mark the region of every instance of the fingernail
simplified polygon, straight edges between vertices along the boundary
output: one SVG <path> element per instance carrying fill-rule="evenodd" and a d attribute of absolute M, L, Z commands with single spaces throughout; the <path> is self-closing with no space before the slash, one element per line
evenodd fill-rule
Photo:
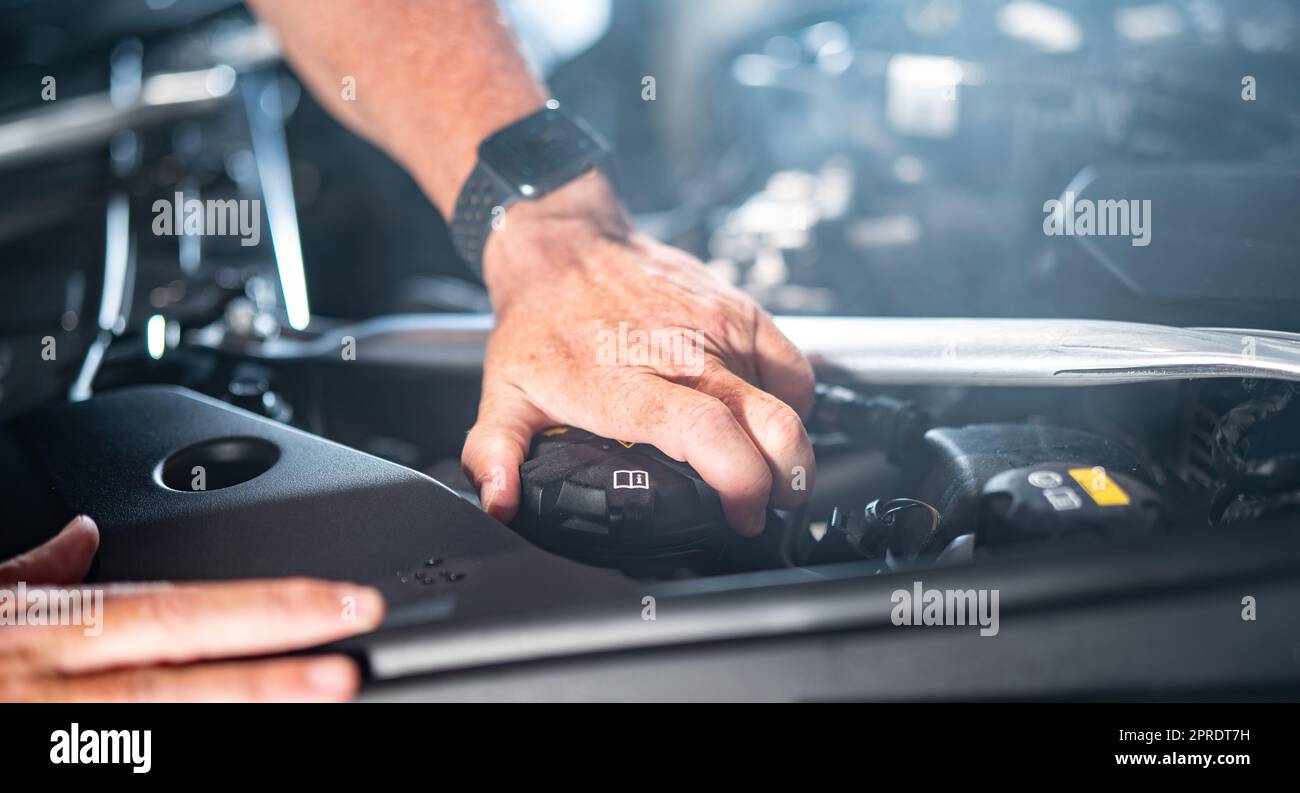
<path fill-rule="evenodd" d="M 766 510 L 759 513 L 750 520 L 745 531 L 745 536 L 751 537 L 755 537 L 761 534 L 765 528 L 766 520 Z"/>
<path fill-rule="evenodd" d="M 328 657 L 308 660 L 305 674 L 308 685 L 317 692 L 333 695 L 349 693 L 357 686 L 358 674 L 355 664 L 344 658 Z"/>
<path fill-rule="evenodd" d="M 493 484 L 488 484 L 483 487 L 480 495 L 480 499 L 483 511 L 490 513 L 491 507 L 497 494 L 497 489 Z"/>

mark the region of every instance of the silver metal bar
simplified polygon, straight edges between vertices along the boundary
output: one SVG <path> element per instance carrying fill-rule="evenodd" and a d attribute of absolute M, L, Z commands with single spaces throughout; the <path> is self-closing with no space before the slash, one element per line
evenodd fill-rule
<path fill-rule="evenodd" d="M 318 359 L 338 359 L 343 341 L 350 338 L 356 341 L 358 353 L 368 363 L 420 367 L 450 371 L 479 371 L 482 367 L 487 336 L 494 324 L 492 314 L 430 314 L 385 316 L 354 324 L 327 325 L 327 320 L 313 320 L 313 333 L 305 336 L 280 337 L 262 341 L 226 338 L 220 323 L 193 331 L 186 337 L 189 343 L 265 361 Z"/>
<path fill-rule="evenodd" d="M 69 391 L 69 399 L 75 403 L 92 397 L 94 380 L 114 338 L 125 331 L 134 291 L 135 247 L 131 223 L 130 197 L 125 190 L 116 190 L 109 199 L 106 211 L 104 270 L 98 316 L 99 331 L 88 349 L 77 376 Z M 139 107 L 144 84 L 142 73 L 142 47 L 137 39 L 127 39 L 116 46 L 110 58 L 110 89 L 107 95 L 114 108 Z M 125 177 L 138 166 L 138 142 L 133 129 L 119 129 L 114 135 L 123 136 L 117 152 L 110 147 L 110 166 L 116 176 Z"/>
<path fill-rule="evenodd" d="M 777 325 L 822 369 L 840 371 L 862 382 L 884 384 L 1022 386 L 1082 386 L 1184 379 L 1227 378 L 1267 378 L 1300 381 L 1300 335 L 1268 330 L 1175 327 L 1138 323 L 1088 320 L 963 319 L 818 317 L 777 317 Z M 278 339 L 233 351 L 264 359 L 337 357 L 343 337 L 355 338 L 358 354 L 370 362 L 455 369 L 481 368 L 484 345 L 493 320 L 489 314 L 396 315 L 334 328 L 306 340 Z M 198 343 L 219 346 L 220 339 L 198 337 Z"/>
<path fill-rule="evenodd" d="M 99 332 L 89 348 L 76 378 L 69 391 L 69 401 L 83 401 L 93 395 L 93 382 L 113 338 L 124 330 L 134 288 L 134 244 L 132 238 L 129 195 L 118 191 L 110 197 L 106 212 L 104 271 L 98 315 Z"/>
<path fill-rule="evenodd" d="M 804 318 L 784 317 L 778 323 L 791 340 L 821 364 L 843 370 L 862 382 L 887 384 L 1034 386 L 1081 386 L 1182 379 L 1227 378 L 1270 378 L 1300 381 L 1300 337 L 1277 332 L 1240 329 L 1184 328 L 1138 323 L 1093 320 Z"/>
<path fill-rule="evenodd" d="M 310 311 L 297 213 L 277 74 L 262 71 L 247 80 L 243 89 L 256 167 L 268 221 L 285 310 L 290 327 L 297 331 L 306 329 L 310 321 Z"/>
<path fill-rule="evenodd" d="M 62 99 L 36 109 L 0 118 L 0 168 L 104 143 L 120 131 L 149 126 L 211 110 L 232 96 L 238 70 L 254 68 L 279 59 L 278 47 L 269 31 L 259 26 L 251 27 L 222 38 L 214 54 L 227 62 L 209 68 L 141 77 L 129 93 L 121 88 L 81 97 Z"/>
<path fill-rule="evenodd" d="M 119 334 L 123 328 L 128 297 L 128 279 L 131 249 L 131 225 L 129 197 L 123 192 L 113 193 L 108 203 L 106 219 L 104 275 L 98 321 L 101 330 Z"/>
<path fill-rule="evenodd" d="M 108 92 L 58 101 L 55 106 L 0 119 L 0 167 L 34 160 L 104 143 L 119 131 L 153 125 L 206 110 L 225 100 L 233 88 L 234 70 L 223 66 L 198 71 L 158 75 L 145 79 L 138 99 L 125 107 L 116 104 Z"/>

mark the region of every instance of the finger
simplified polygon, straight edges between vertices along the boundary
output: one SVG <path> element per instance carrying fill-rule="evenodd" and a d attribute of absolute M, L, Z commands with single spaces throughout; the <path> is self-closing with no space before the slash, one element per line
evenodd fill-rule
<path fill-rule="evenodd" d="M 48 666 L 64 673 L 76 673 L 116 666 L 135 666 L 160 663 L 186 663 L 205 659 L 274 653 L 321 644 L 377 628 L 385 613 L 382 597 L 372 588 L 354 584 L 302 579 L 277 580 L 192 584 L 120 590 L 106 589 L 97 629 L 87 624 L 43 627 L 16 633 L 15 640 L 25 643 L 29 654 L 41 657 Z"/>
<path fill-rule="evenodd" d="M 462 453 L 462 466 L 467 477 L 474 484 L 484 510 L 502 522 L 509 522 L 516 512 L 520 497 L 519 467 L 526 457 L 533 435 L 551 423 L 544 414 L 530 403 L 524 395 L 512 387 L 485 388 L 477 421 L 468 434 Z"/>
<path fill-rule="evenodd" d="M 257 661 L 209 663 L 182 667 L 152 667 L 113 670 L 86 675 L 37 679 L 30 688 L 30 697 L 37 701 L 113 702 L 265 702 L 278 701 L 301 702 L 338 702 L 353 699 L 360 685 L 360 676 L 356 665 L 344 655 L 292 658 Z"/>
<path fill-rule="evenodd" d="M 687 461 L 718 493 L 728 522 L 741 534 L 752 536 L 761 533 L 765 523 L 766 508 L 772 476 L 767 463 L 727 406 L 714 397 L 647 373 L 639 373 L 618 384 L 618 398 L 593 402 L 580 425 L 598 434 L 653 445 L 675 459 Z"/>
<path fill-rule="evenodd" d="M 812 409 L 815 380 L 815 374 L 807 358 L 777 327 L 770 317 L 764 315 L 759 319 L 755 339 L 760 387 L 793 408 L 800 416 L 807 417 Z"/>
<path fill-rule="evenodd" d="M 99 544 L 99 534 L 96 524 L 88 517 L 83 515 L 76 517 L 51 539 L 34 549 L 0 564 L 0 582 L 13 582 L 22 581 L 35 584 L 65 585 L 80 582 L 90 567 Z"/>
<path fill-rule="evenodd" d="M 719 365 L 697 379 L 695 388 L 718 399 L 730 409 L 764 458 L 773 476 L 769 503 L 778 508 L 791 509 L 804 502 L 812 485 L 815 474 L 815 461 L 812 446 L 799 415 L 789 405 L 756 387 Z"/>

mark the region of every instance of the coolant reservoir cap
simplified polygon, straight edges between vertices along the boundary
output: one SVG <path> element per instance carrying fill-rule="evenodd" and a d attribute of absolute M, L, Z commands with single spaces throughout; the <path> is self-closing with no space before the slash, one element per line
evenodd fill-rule
<path fill-rule="evenodd" d="M 1003 472 L 991 478 L 982 491 L 979 542 L 983 545 L 1019 544 L 1029 541 L 1116 537 L 1147 531 L 1158 525 L 1161 512 L 1159 499 L 1150 488 L 1132 476 L 1087 463 L 1056 462 L 1039 464 Z"/>

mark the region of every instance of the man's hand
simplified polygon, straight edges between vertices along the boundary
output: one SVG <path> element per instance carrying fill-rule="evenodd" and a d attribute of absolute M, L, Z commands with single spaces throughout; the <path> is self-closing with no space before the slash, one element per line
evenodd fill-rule
<path fill-rule="evenodd" d="M 767 500 L 780 507 L 798 504 L 812 484 L 813 455 L 798 415 L 810 408 L 813 380 L 809 364 L 751 299 L 711 278 L 693 258 L 630 231 L 606 182 L 589 175 L 535 201 L 518 202 L 506 212 L 506 228 L 492 231 L 484 252 L 484 271 L 498 323 L 489 344 L 479 421 L 468 437 L 462 460 L 487 509 L 500 520 L 511 518 L 520 498 L 518 470 L 534 432 L 551 423 L 569 423 L 608 437 L 653 444 L 675 458 L 686 460 L 720 493 L 728 521 L 743 534 L 759 533 Z M 460 189 L 475 165 L 478 144 L 488 135 L 542 108 L 548 94 L 527 68 L 503 16 L 491 0 L 250 0 L 250 5 L 275 28 L 294 67 L 326 108 L 402 163 L 450 221 Z M 620 322 L 635 331 L 701 338 L 702 369 L 698 364 L 601 365 L 601 331 L 617 333 Z M 354 97 L 342 98 L 340 79 L 354 78 Z"/>
<path fill-rule="evenodd" d="M 158 701 L 195 700 L 338 701 L 353 698 L 360 680 L 353 661 L 341 655 L 263 660 L 216 660 L 274 653 L 315 645 L 374 629 L 381 622 L 384 609 L 381 595 L 368 587 L 303 579 L 176 585 L 164 584 L 106 585 L 98 635 L 88 635 L 84 625 L 0 625 L 0 701 Z M 52 591 L 78 583 L 85 574 L 98 547 L 98 530 L 89 518 L 79 517 L 41 547 L 0 565 L 0 588 L 13 590 L 14 582 L 27 582 L 28 603 L 34 590 Z"/>
<path fill-rule="evenodd" d="M 628 229 L 603 178 L 591 175 L 538 201 L 518 203 L 508 211 L 505 227 L 491 233 L 485 255 L 485 270 L 497 320 L 488 344 L 480 413 L 463 450 L 463 466 L 480 493 L 485 509 L 502 521 L 511 519 L 520 499 L 519 469 L 535 432 L 553 424 L 571 424 L 610 438 L 652 444 L 674 458 L 688 462 L 719 492 L 729 523 L 744 535 L 760 533 L 767 504 L 789 508 L 801 503 L 812 484 L 815 466 L 812 448 L 799 416 L 811 408 L 814 379 L 810 364 L 751 299 L 712 276 L 691 256 Z M 627 329 L 678 341 L 673 350 L 651 350 L 659 360 L 640 361 L 635 350 L 611 357 L 607 346 L 622 322 Z"/>

